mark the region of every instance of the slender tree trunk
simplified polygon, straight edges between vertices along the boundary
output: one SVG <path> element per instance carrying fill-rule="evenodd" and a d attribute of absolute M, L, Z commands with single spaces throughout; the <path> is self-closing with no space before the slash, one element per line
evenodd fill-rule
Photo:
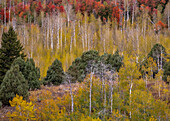
<path fill-rule="evenodd" d="M 61 25 L 60 29 L 61 27 L 60 32 L 61 30 L 60 35 L 60 40 L 61 42 L 60 41 L 61 47 L 62 50 L 62 44 L 63 44 L 62 40 L 62 36 L 63 26 L 62 28 L 63 24 L 62 20 L 63 20 L 61 17 L 60 21 L 60 25 L 61 23 L 60 27 Z"/>
<path fill-rule="evenodd" d="M 48 21 L 47 24 L 47 33 L 46 37 L 47 39 L 47 49 L 49 49 L 49 31 L 50 27 L 49 29 L 50 18 L 48 14 L 47 21 Z"/>
<path fill-rule="evenodd" d="M 74 101 L 72 89 L 71 82 L 69 78 L 68 82 L 69 80 L 70 89 L 71 101 L 71 111 L 73 114 L 74 110 Z"/>
<path fill-rule="evenodd" d="M 113 80 L 111 78 L 111 113 L 112 115 L 112 111 L 113 99 Z M 112 76 L 111 75 L 111 77 L 112 77 Z"/>
<path fill-rule="evenodd" d="M 90 81 L 90 92 L 89 99 L 90 97 L 89 110 L 89 116 L 91 116 L 91 106 L 92 94 L 92 81 L 94 72 L 92 72 L 92 68 L 91 66 L 91 70 Z"/>
<path fill-rule="evenodd" d="M 4 24 L 6 27 L 6 0 L 4 0 Z"/>
<path fill-rule="evenodd" d="M 131 113 L 132 109 L 131 102 L 131 96 L 132 88 L 133 84 L 131 79 L 130 86 L 129 94 L 130 96 L 130 111 L 129 116 L 130 114 L 130 120 L 132 116 L 132 111 Z"/>
<path fill-rule="evenodd" d="M 24 31 L 24 36 L 23 34 L 24 38 L 23 42 L 24 40 L 23 44 L 24 48 L 25 46 L 25 39 L 26 33 L 25 32 L 26 28 L 24 23 L 24 29 L 23 27 Z"/>
<path fill-rule="evenodd" d="M 81 29 L 82 33 L 81 31 L 82 35 L 82 41 L 83 53 L 84 51 L 84 30 L 82 25 Z"/>
<path fill-rule="evenodd" d="M 60 45 L 59 40 L 59 24 L 60 26 L 59 19 L 59 14 L 57 17 L 57 49 L 59 49 L 59 43 Z"/>
<path fill-rule="evenodd" d="M 85 13 L 85 48 L 87 48 L 87 15 Z"/>
<path fill-rule="evenodd" d="M 137 24 L 137 35 L 136 33 L 137 39 L 137 52 L 136 63 L 138 63 L 139 53 L 139 34 L 138 36 L 139 32 L 139 29 Z"/>
<path fill-rule="evenodd" d="M 135 9 L 134 11 L 135 7 L 135 3 L 133 3 L 133 0 L 132 1 L 133 6 L 132 17 L 132 25 L 133 25 L 135 13 Z"/>
<path fill-rule="evenodd" d="M 11 16 L 10 17 L 11 11 L 11 0 L 10 0 L 9 13 L 9 24 L 10 26 L 10 22 Z"/>
<path fill-rule="evenodd" d="M 53 52 L 53 34 L 54 30 L 53 26 L 53 22 L 50 22 L 50 24 L 51 28 L 50 26 L 51 32 L 50 31 L 51 39 L 51 48 Z M 52 17 L 52 19 L 53 19 L 53 18 Z"/>
<path fill-rule="evenodd" d="M 169 9 L 169 5 L 168 7 L 168 30 L 170 30 L 170 22 L 169 17 L 170 19 L 169 13 L 170 15 Z"/>
<path fill-rule="evenodd" d="M 73 34 L 74 40 L 73 38 L 74 42 L 74 47 L 76 47 L 76 36 L 74 35 L 76 35 L 75 31 L 76 27 L 75 28 L 76 24 L 75 19 L 73 22 Z"/>

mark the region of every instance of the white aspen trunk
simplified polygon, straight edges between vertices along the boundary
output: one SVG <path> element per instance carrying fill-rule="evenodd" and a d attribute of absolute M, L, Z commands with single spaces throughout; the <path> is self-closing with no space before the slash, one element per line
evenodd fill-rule
<path fill-rule="evenodd" d="M 139 34 L 138 36 L 139 31 L 138 24 L 137 26 L 137 35 L 136 33 L 137 37 L 137 52 L 136 63 L 138 63 L 139 53 Z"/>
<path fill-rule="evenodd" d="M 61 24 L 60 27 L 61 25 L 60 29 L 61 27 L 60 32 L 61 30 L 60 35 L 60 40 L 61 42 L 60 41 L 61 47 L 62 50 L 62 43 L 63 45 L 62 38 L 62 30 L 63 32 L 62 25 L 63 27 L 62 17 L 60 21 Z"/>
<path fill-rule="evenodd" d="M 104 116 L 105 118 L 106 106 L 106 91 L 105 80 L 104 81 Z"/>
<path fill-rule="evenodd" d="M 131 79 L 130 86 L 129 94 L 130 96 L 130 111 L 129 116 L 130 114 L 130 120 L 132 115 L 131 109 L 132 111 L 131 106 L 131 96 L 132 88 L 133 84 Z"/>
<path fill-rule="evenodd" d="M 128 0 L 127 1 L 127 22 L 129 19 L 129 9 Z"/>
<path fill-rule="evenodd" d="M 132 2 L 133 6 L 132 17 L 132 25 L 133 25 L 135 13 L 134 8 L 135 10 L 135 4 L 137 4 Z"/>
<path fill-rule="evenodd" d="M 126 18 L 126 14 L 125 9 L 126 11 L 125 7 L 126 9 L 126 1 L 124 0 L 124 12 L 123 10 L 124 18 L 124 26 L 123 24 L 125 30 L 125 26 L 126 22 L 125 20 Z"/>
<path fill-rule="evenodd" d="M 168 7 L 168 30 L 170 30 L 170 22 L 169 17 L 170 19 L 169 13 L 170 15 L 169 9 L 169 5 Z"/>
<path fill-rule="evenodd" d="M 66 35 L 67 31 L 67 27 L 65 22 L 65 27 L 64 32 L 65 30 L 64 34 L 65 38 L 65 44 L 64 42 L 65 45 L 65 49 L 66 47 L 66 41 L 67 37 L 66 39 L 67 33 Z"/>
<path fill-rule="evenodd" d="M 74 40 L 73 38 L 74 42 L 74 47 L 76 47 L 76 41 L 75 32 L 76 26 L 75 28 L 76 24 L 75 26 L 75 19 L 73 22 L 73 34 Z"/>
<path fill-rule="evenodd" d="M 74 101 L 72 89 L 71 82 L 69 78 L 70 91 L 71 99 L 71 111 L 73 114 L 74 110 Z"/>
<path fill-rule="evenodd" d="M 25 30 L 26 28 L 24 23 L 24 36 L 23 34 L 24 38 L 23 45 L 25 48 L 25 39 L 26 33 L 25 35 Z"/>
<path fill-rule="evenodd" d="M 49 49 L 49 28 L 50 30 L 49 25 L 50 21 L 49 23 L 50 19 L 48 14 L 48 16 L 47 19 L 48 17 L 47 22 L 47 32 L 46 36 L 47 40 L 47 49 Z"/>
<path fill-rule="evenodd" d="M 6 27 L 6 0 L 4 2 L 4 24 Z"/>
<path fill-rule="evenodd" d="M 90 101 L 89 106 L 89 116 L 91 116 L 91 106 L 92 94 L 92 80 L 94 72 L 92 72 L 92 68 L 91 66 L 91 70 L 90 81 L 90 95 L 89 96 L 90 100 L 89 103 Z"/>
<path fill-rule="evenodd" d="M 81 34 L 82 32 L 82 42 L 83 52 L 84 50 L 84 30 L 82 25 L 81 29 L 82 27 L 81 32 L 82 30 Z"/>
<path fill-rule="evenodd" d="M 24 8 L 24 0 L 23 1 L 23 10 Z"/>
<path fill-rule="evenodd" d="M 88 29 L 87 34 L 87 48 L 88 52 L 89 50 L 90 43 L 89 42 L 90 37 L 89 33 L 90 34 Z"/>
<path fill-rule="evenodd" d="M 58 50 L 60 45 L 59 40 L 59 14 L 57 17 L 57 48 Z"/>
<path fill-rule="evenodd" d="M 112 111 L 113 99 L 113 85 L 112 74 L 111 77 L 111 113 L 112 115 Z"/>
<path fill-rule="evenodd" d="M 10 17 L 11 11 L 11 0 L 10 0 L 9 13 L 9 26 L 10 24 L 10 19 L 11 15 Z"/>
<path fill-rule="evenodd" d="M 87 20 L 87 15 L 85 13 L 85 46 L 87 49 L 87 21 L 86 18 Z"/>
<path fill-rule="evenodd" d="M 54 29 L 51 21 L 50 24 L 51 28 L 50 26 L 51 31 L 50 36 L 51 34 L 51 48 L 53 52 L 53 35 Z"/>
<path fill-rule="evenodd" d="M 153 79 L 153 69 L 151 66 L 151 73 L 152 75 L 151 75 Z"/>
<path fill-rule="evenodd" d="M 159 86 L 159 90 L 158 95 L 159 93 L 159 99 L 160 97 L 160 83 Z"/>
<path fill-rule="evenodd" d="M 157 56 L 157 60 L 158 70 L 159 73 L 160 67 L 159 60 L 159 56 Z"/>
<path fill-rule="evenodd" d="M 13 0 L 13 4 L 14 16 L 15 18 L 15 5 Z"/>
<path fill-rule="evenodd" d="M 162 62 L 162 54 L 163 56 L 162 50 L 162 46 L 161 49 L 161 59 L 160 63 L 161 61 L 160 66 L 161 71 L 163 67 Z"/>
<path fill-rule="evenodd" d="M 72 43 L 73 39 L 72 41 L 73 38 L 71 36 L 70 47 L 70 52 L 71 54 L 72 47 Z"/>

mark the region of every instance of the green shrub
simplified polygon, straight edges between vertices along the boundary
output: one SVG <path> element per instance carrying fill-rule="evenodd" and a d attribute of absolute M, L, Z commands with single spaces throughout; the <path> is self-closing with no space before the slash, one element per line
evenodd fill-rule
<path fill-rule="evenodd" d="M 1 100 L 4 105 L 9 105 L 9 100 L 12 100 L 15 95 L 17 94 L 21 96 L 25 99 L 27 98 L 29 94 L 28 91 L 28 83 L 25 79 L 23 75 L 19 70 L 19 66 L 17 65 L 14 66 L 13 65 L 9 71 L 8 70 L 5 76 L 1 85 L 0 92 L 1 96 L 0 94 L 0 102 Z"/>
<path fill-rule="evenodd" d="M 62 66 L 62 64 L 57 58 L 48 69 L 47 71 L 47 75 L 44 79 L 44 84 L 47 85 L 45 84 L 52 85 L 50 84 L 59 85 L 62 83 L 64 76 L 64 72 Z"/>

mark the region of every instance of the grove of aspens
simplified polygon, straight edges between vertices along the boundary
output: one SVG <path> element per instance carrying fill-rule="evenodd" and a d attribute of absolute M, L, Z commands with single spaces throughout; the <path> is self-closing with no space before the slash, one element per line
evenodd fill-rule
<path fill-rule="evenodd" d="M 0 0 L 0 121 L 169 121 L 170 119 L 170 0 Z"/>

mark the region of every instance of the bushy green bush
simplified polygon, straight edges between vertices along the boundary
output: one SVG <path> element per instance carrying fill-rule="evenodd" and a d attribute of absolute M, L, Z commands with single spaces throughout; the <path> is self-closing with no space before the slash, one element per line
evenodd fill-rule
<path fill-rule="evenodd" d="M 40 80 L 39 82 L 40 74 L 40 69 L 37 67 L 35 67 L 35 64 L 33 59 L 32 58 L 28 59 L 27 59 L 26 63 L 20 56 L 19 58 L 15 59 L 12 65 L 19 65 L 19 68 L 22 73 L 24 76 L 24 77 L 28 82 L 29 90 L 39 89 L 40 87 Z"/>
<path fill-rule="evenodd" d="M 60 85 L 62 83 L 64 76 L 64 72 L 62 66 L 62 64 L 57 58 L 48 69 L 47 71 L 47 75 L 44 79 L 44 82 L 43 82 L 46 86 L 47 84 L 50 85 L 52 84 L 56 85 Z"/>
<path fill-rule="evenodd" d="M 28 83 L 25 79 L 23 75 L 19 70 L 19 66 L 17 65 L 14 66 L 13 65 L 9 71 L 8 70 L 5 76 L 1 85 L 0 92 L 0 102 L 1 100 L 4 105 L 9 105 L 9 100 L 12 100 L 15 95 L 17 94 L 21 96 L 25 99 L 27 98 L 29 94 L 28 91 Z"/>

